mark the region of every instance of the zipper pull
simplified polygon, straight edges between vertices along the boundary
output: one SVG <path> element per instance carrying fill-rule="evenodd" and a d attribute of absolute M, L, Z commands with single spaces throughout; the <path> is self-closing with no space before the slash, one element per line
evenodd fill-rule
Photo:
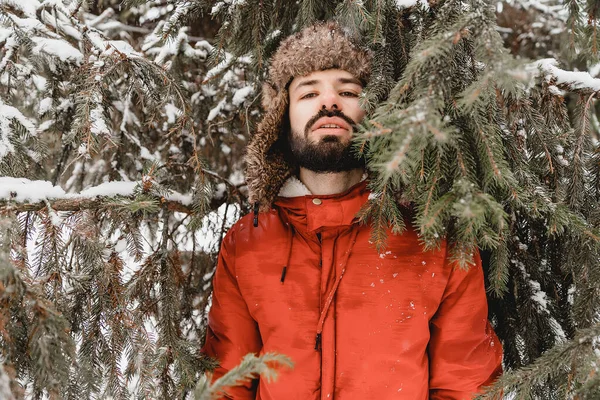
<path fill-rule="evenodd" d="M 321 333 L 317 333 L 316 336 L 315 346 L 315 350 L 317 350 L 318 352 L 321 342 Z"/>

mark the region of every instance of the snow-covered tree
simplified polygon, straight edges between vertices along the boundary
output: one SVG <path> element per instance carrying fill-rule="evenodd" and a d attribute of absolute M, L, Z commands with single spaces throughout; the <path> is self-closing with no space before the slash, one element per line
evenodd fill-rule
<path fill-rule="evenodd" d="M 246 139 L 248 108 L 255 96 L 253 83 L 242 69 L 247 61 L 232 58 L 202 38 L 190 36 L 190 26 L 167 32 L 173 5 L 154 1 L 122 9 L 116 1 L 88 7 L 80 2 L 0 1 L 0 193 L 2 216 L 0 271 L 1 359 L 15 395 L 62 397 L 129 397 L 130 391 L 142 398 L 172 398 L 191 391 L 209 363 L 199 353 L 199 340 L 204 336 L 203 319 L 210 292 L 210 280 L 216 252 L 225 230 L 244 205 L 239 154 Z"/>
<path fill-rule="evenodd" d="M 467 268 L 477 247 L 484 254 L 492 323 L 504 343 L 506 374 L 484 398 L 498 398 L 501 391 L 516 398 L 598 398 L 600 323 L 600 176 L 598 102 L 600 88 L 597 34 L 600 6 L 598 0 L 464 0 L 303 0 L 295 2 L 264 0 L 86 2 L 62 0 L 0 0 L 0 392 L 16 397 L 87 398 L 101 397 L 138 398 L 208 397 L 241 378 L 268 372 L 273 361 L 288 365 L 284 357 L 249 358 L 226 380 L 211 386 L 202 374 L 212 364 L 199 354 L 214 262 L 221 238 L 235 217 L 247 211 L 241 154 L 260 114 L 259 89 L 270 57 L 281 39 L 315 21 L 335 18 L 361 36 L 374 55 L 373 74 L 362 101 L 369 114 L 355 143 L 368 153 L 373 197 L 361 217 L 373 226 L 373 243 L 383 249 L 388 226 L 400 232 L 404 224 L 400 204 L 410 203 L 424 243 L 433 248 L 443 237 L 451 242 L 452 255 Z"/>

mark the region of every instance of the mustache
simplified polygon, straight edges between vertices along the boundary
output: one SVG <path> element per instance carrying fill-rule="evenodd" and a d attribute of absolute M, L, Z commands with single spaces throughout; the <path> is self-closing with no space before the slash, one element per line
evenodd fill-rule
<path fill-rule="evenodd" d="M 342 119 L 350 125 L 354 130 L 357 125 L 355 121 L 349 117 L 345 115 L 342 111 L 336 108 L 330 110 L 323 108 L 315 115 L 309 120 L 305 126 L 304 134 L 307 136 L 311 127 L 321 118 L 326 117 L 338 117 Z"/>

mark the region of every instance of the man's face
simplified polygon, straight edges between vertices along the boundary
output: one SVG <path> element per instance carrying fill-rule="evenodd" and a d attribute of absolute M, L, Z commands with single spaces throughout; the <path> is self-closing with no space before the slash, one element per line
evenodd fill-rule
<path fill-rule="evenodd" d="M 357 159 L 352 150 L 351 139 L 357 124 L 361 122 L 366 112 L 359 107 L 359 96 L 362 91 L 362 85 L 354 76 L 346 71 L 337 69 L 332 69 L 323 71 L 317 71 L 305 76 L 294 78 L 289 87 L 289 96 L 290 148 L 299 166 L 317 172 L 337 172 L 350 170 L 364 166 L 364 160 Z"/>

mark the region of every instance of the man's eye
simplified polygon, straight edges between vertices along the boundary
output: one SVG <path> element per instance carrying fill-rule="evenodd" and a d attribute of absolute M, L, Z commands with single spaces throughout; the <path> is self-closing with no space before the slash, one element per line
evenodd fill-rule
<path fill-rule="evenodd" d="M 345 92 L 341 92 L 340 95 L 346 97 L 358 97 L 358 94 L 354 93 L 355 92 L 343 91 Z"/>
<path fill-rule="evenodd" d="M 308 93 L 306 94 L 301 96 L 300 99 L 302 99 L 311 98 L 316 96 L 316 93 Z"/>

